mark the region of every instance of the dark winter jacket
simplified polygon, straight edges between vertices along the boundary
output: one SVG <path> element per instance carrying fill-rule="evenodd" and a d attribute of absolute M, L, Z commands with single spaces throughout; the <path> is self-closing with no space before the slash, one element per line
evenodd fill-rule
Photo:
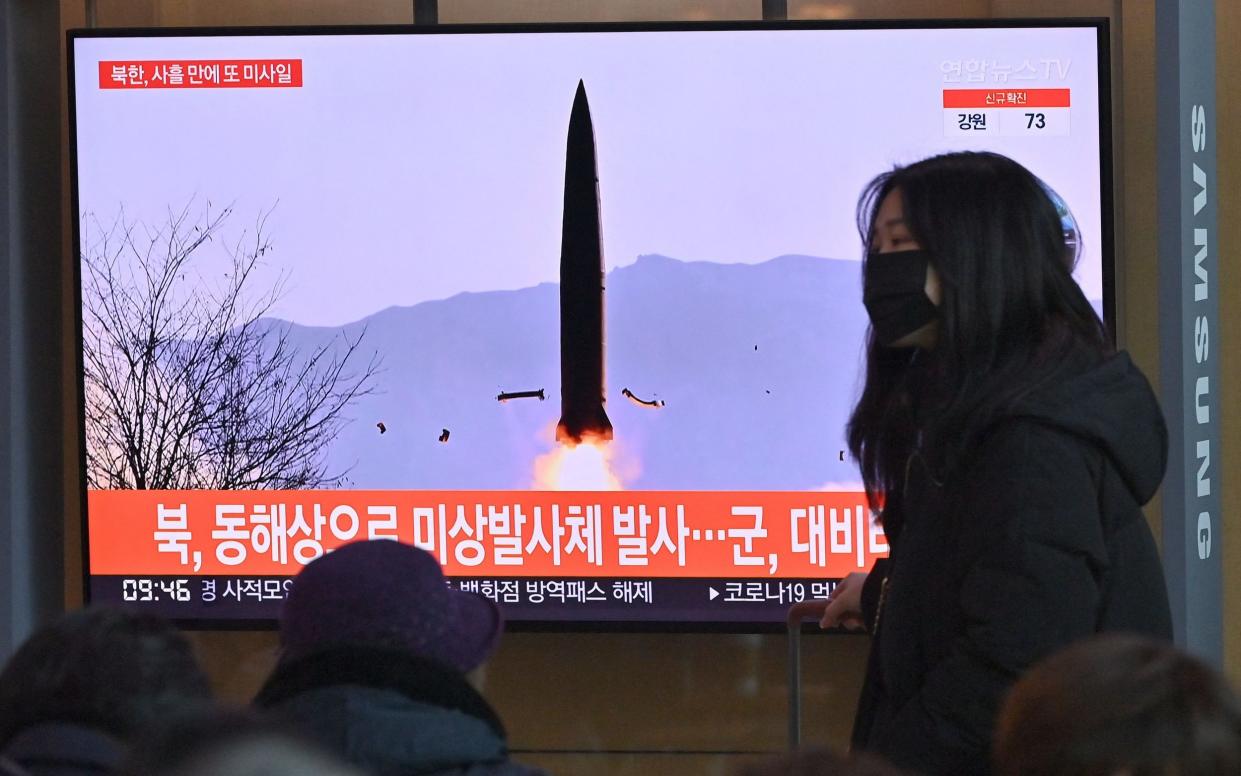
<path fill-rule="evenodd" d="M 863 591 L 863 612 L 874 637 L 853 734 L 854 747 L 879 752 L 901 767 L 930 774 L 986 774 L 995 717 L 1005 692 L 1024 669 L 1067 644 L 1101 631 L 1126 631 L 1170 639 L 1171 619 L 1163 574 L 1153 536 L 1139 508 L 1153 496 L 1165 472 L 1168 433 L 1150 385 L 1123 352 L 1103 360 L 1082 355 L 1064 377 L 1036 390 L 991 425 L 953 474 L 936 476 L 917 454 L 911 460 L 904 490 L 884 513 L 891 554 L 870 573 Z"/>
<path fill-rule="evenodd" d="M 108 734 L 89 727 L 71 723 L 48 722 L 30 726 L 18 732 L 0 752 L 0 756 L 12 762 L 31 776 L 99 776 L 115 773 L 125 753 L 123 744 Z"/>
<path fill-rule="evenodd" d="M 295 724 L 323 747 L 369 773 L 390 776 L 458 775 L 465 776 L 534 776 L 540 772 L 509 761 L 504 728 L 495 712 L 459 672 L 441 664 L 398 651 L 364 647 L 335 648 L 280 665 L 258 695 L 254 703 Z"/>

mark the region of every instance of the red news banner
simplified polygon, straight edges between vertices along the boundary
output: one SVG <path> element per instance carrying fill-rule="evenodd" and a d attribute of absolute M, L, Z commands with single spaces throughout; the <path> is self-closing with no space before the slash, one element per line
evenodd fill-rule
<path fill-rule="evenodd" d="M 132 61 L 100 61 L 98 65 L 100 89 L 235 88 L 296 88 L 302 86 L 302 59 L 247 59 L 243 60 L 154 60 Z"/>
<path fill-rule="evenodd" d="M 948 109 L 1005 108 L 1069 108 L 1071 101 L 1070 88 L 1007 88 L 1003 89 L 943 89 L 943 108 Z"/>
<path fill-rule="evenodd" d="M 292 575 L 321 554 L 350 541 L 383 538 L 419 545 L 436 555 L 448 576 L 783 578 L 838 578 L 866 568 L 889 551 L 881 529 L 874 524 L 862 493 L 843 492 L 264 491 L 93 491 L 88 491 L 90 572 L 96 575 Z"/>

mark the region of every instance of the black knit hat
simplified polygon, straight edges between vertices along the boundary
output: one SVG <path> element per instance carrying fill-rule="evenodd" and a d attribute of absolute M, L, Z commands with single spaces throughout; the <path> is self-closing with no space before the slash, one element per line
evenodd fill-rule
<path fill-rule="evenodd" d="M 492 653 L 502 629 L 502 617 L 496 604 L 486 597 L 449 588 L 438 561 L 424 550 L 394 541 L 374 540 L 347 544 L 313 561 L 296 577 L 284 606 L 281 621 L 282 660 L 291 660 L 331 646 L 366 645 L 399 648 L 424 658 L 437 660 L 466 673 L 480 665 Z"/>

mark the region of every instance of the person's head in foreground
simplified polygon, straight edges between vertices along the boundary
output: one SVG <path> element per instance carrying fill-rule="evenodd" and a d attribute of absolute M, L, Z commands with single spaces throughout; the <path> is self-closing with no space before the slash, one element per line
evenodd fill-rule
<path fill-rule="evenodd" d="M 906 772 L 896 768 L 877 756 L 861 753 L 843 754 L 827 749 L 814 748 L 803 750 L 744 767 L 739 771 L 738 776 L 903 776 Z"/>
<path fill-rule="evenodd" d="M 481 666 L 496 646 L 503 625 L 498 608 L 490 599 L 448 587 L 437 559 L 421 549 L 389 540 L 350 543 L 311 562 L 293 581 L 280 623 L 281 661 L 254 701 L 298 725 L 316 742 L 355 765 L 376 774 L 437 773 L 476 767 L 478 773 L 523 773 L 528 771 L 508 761 L 506 734 L 498 715 L 466 679 L 466 674 Z"/>
<path fill-rule="evenodd" d="M 1016 684 L 1006 700 L 997 725 L 994 752 L 995 771 L 998 776 L 1216 776 L 1241 773 L 1241 700 L 1220 674 L 1198 660 L 1163 643 L 1134 636 L 1102 636 L 1076 644 L 1036 665 Z"/>
<path fill-rule="evenodd" d="M 916 438 L 937 464 L 947 463 L 971 444 L 989 417 L 1055 371 L 1072 351 L 1103 355 L 1111 349 L 1101 320 L 1072 276 L 1079 242 L 1071 217 L 1044 183 L 1016 161 L 992 153 L 960 152 L 932 157 L 879 175 L 864 191 L 858 203 L 858 228 L 868 251 L 863 263 L 864 301 L 871 323 L 864 390 L 849 423 L 849 444 L 871 497 L 896 487 Z"/>
<path fill-rule="evenodd" d="M 102 608 L 89 608 L 66 615 L 32 635 L 11 658 L 0 675 L 0 753 L 32 773 L 104 773 L 114 771 L 128 746 L 134 739 L 182 714 L 197 712 L 212 701 L 209 681 L 199 665 L 187 640 L 169 623 L 157 617 Z"/>
<path fill-rule="evenodd" d="M 318 749 L 281 727 L 252 713 L 237 711 L 218 711 L 188 717 L 137 745 L 121 770 L 127 776 L 216 776 L 221 773 L 230 776 L 361 776 L 359 772 Z"/>

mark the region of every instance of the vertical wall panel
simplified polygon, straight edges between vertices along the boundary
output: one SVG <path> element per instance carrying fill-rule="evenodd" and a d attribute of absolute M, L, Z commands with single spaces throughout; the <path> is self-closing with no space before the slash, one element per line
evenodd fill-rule
<path fill-rule="evenodd" d="M 1225 665 L 1232 680 L 1241 686 L 1241 561 L 1241 497 L 1237 474 L 1241 471 L 1241 217 L 1241 124 L 1241 60 L 1235 44 L 1241 40 L 1241 3 L 1236 0 L 1216 0 L 1217 72 L 1217 127 L 1218 194 L 1220 213 L 1217 267 L 1220 275 L 1220 314 L 1222 329 L 1220 334 L 1222 391 L 1220 405 L 1222 416 L 1222 470 L 1231 475 L 1222 492 L 1222 519 L 1224 523 L 1224 553 L 1232 560 L 1224 565 L 1224 642 Z"/>
<path fill-rule="evenodd" d="M 63 604 L 63 515 L 61 511 L 63 472 L 63 398 L 61 390 L 62 326 L 61 228 L 59 111 L 58 62 L 60 24 L 57 4 L 35 0 L 13 0 L 2 5 L 4 78 L 0 83 L 0 103 L 4 104 L 3 149 L 5 156 L 4 241 L 7 292 L 0 311 L 6 355 L 3 373 L 7 406 L 0 427 L 7 450 L 4 487 L 0 492 L 0 594 L 3 619 L 0 623 L 0 655 L 4 655 L 36 627 L 60 611 Z"/>

